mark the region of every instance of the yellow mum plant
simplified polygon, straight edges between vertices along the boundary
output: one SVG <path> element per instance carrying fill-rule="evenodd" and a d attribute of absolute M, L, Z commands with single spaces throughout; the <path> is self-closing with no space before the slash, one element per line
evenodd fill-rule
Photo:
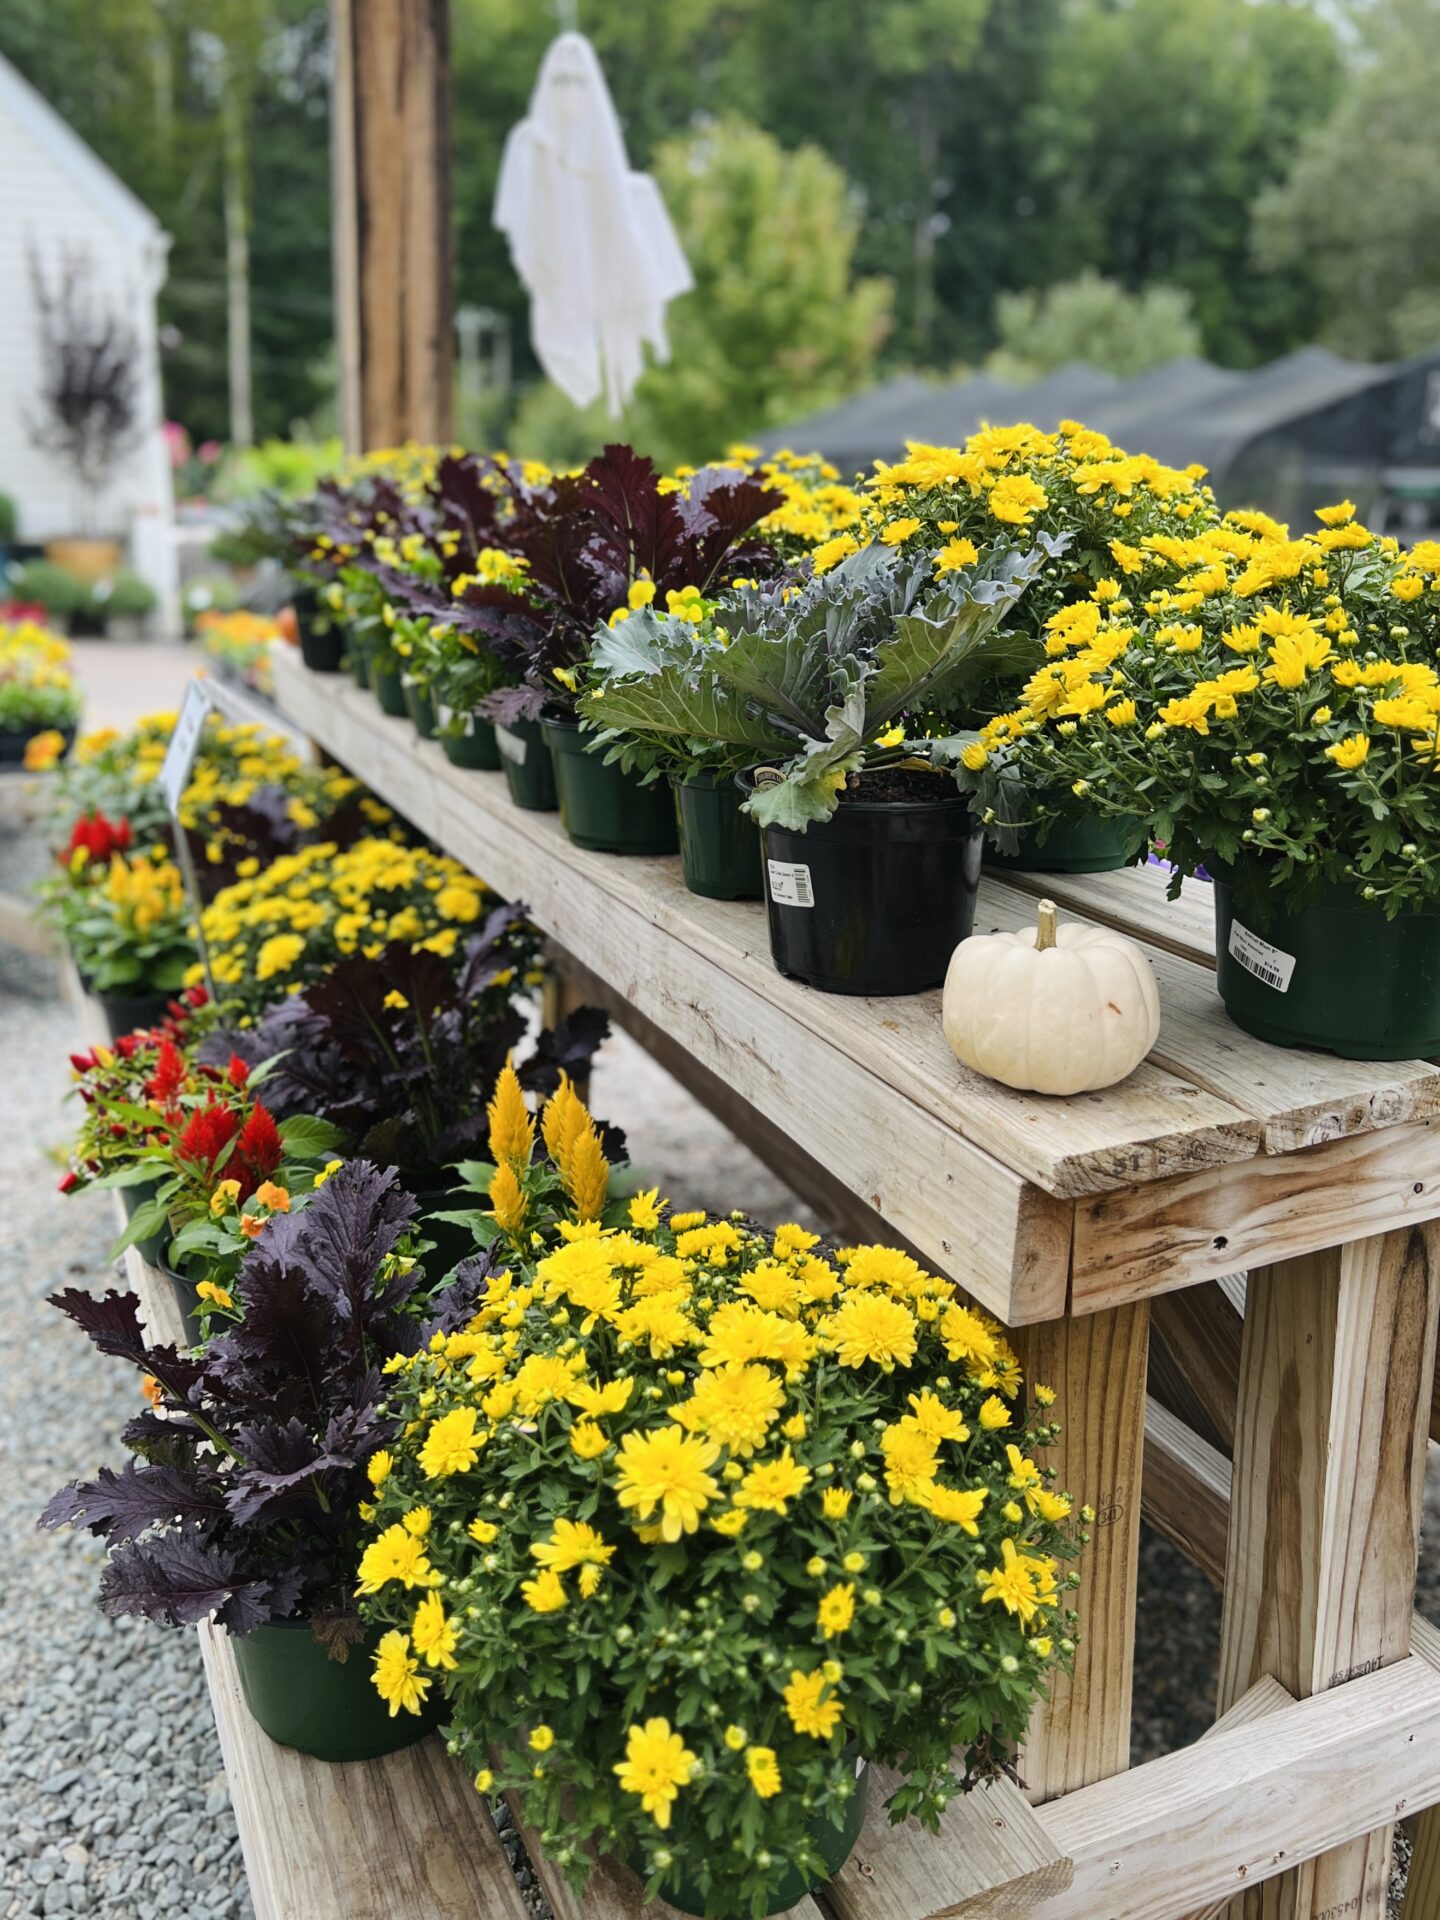
<path fill-rule="evenodd" d="M 448 959 L 463 952 L 464 938 L 480 919 L 489 896 L 483 884 L 452 858 L 381 839 L 364 839 L 343 850 L 328 842 L 307 846 L 224 889 L 205 910 L 203 927 L 219 994 L 253 1014 L 309 984 L 342 957 L 359 952 L 373 958 L 394 940 Z"/>
<path fill-rule="evenodd" d="M 629 1857 L 655 1891 L 711 1914 L 758 1915 L 788 1906 L 842 1858 L 863 1814 L 865 1761 L 881 1762 L 903 1776 L 889 1807 L 933 1826 L 950 1797 L 1008 1762 L 1034 1703 L 1074 1645 L 1060 1561 L 1075 1549 L 1070 1500 L 1034 1455 L 1054 1434 L 1048 1389 L 1027 1391 L 1003 1332 L 900 1250 L 872 1245 L 830 1253 L 794 1224 L 763 1233 L 741 1218 L 676 1213 L 654 1192 L 613 1199 L 597 1128 L 567 1082 L 535 1122 L 508 1074 L 490 1107 L 490 1165 L 472 1170 L 489 1194 L 490 1283 L 474 1318 L 390 1367 L 403 1436 L 376 1480 L 358 1583 L 370 1616 L 385 1625 L 375 1683 L 397 1714 L 443 1689 L 451 1710 L 451 1742 L 484 1790 L 516 1788 L 548 1854 L 581 1886 L 594 1850 Z"/>

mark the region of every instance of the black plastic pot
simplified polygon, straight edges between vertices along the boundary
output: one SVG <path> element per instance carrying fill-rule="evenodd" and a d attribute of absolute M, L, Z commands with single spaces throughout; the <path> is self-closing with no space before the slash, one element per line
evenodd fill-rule
<path fill-rule="evenodd" d="M 627 855 L 657 855 L 677 852 L 678 839 L 674 806 L 668 791 L 658 781 L 643 787 L 638 777 L 604 761 L 603 755 L 586 751 L 595 735 L 582 731 L 577 722 L 546 718 L 540 723 L 553 758 L 559 811 L 567 833 L 574 844 L 588 850 Z"/>
<path fill-rule="evenodd" d="M 1228 1015 L 1245 1031 L 1277 1045 L 1318 1049 L 1361 1060 L 1425 1059 L 1440 1054 L 1440 911 L 1404 912 L 1392 920 L 1349 888 L 1331 886 L 1300 911 L 1288 911 L 1252 884 L 1242 889 L 1237 910 L 1237 872 L 1212 866 L 1216 915 L 1217 985 Z"/>
<path fill-rule="evenodd" d="M 1087 811 L 1074 817 L 1056 817 L 1048 827 L 1022 832 L 1018 853 L 1009 856 L 987 847 L 984 858 L 985 866 L 999 872 L 1051 872 L 1077 874 L 1109 872 L 1125 867 L 1133 857 L 1129 849 L 1129 833 L 1124 823 Z"/>
<path fill-rule="evenodd" d="M 154 1198 L 159 1189 L 159 1181 L 147 1181 L 117 1189 L 127 1221 L 131 1219 L 141 1206 Z M 134 1243 L 143 1260 L 152 1267 L 158 1267 L 170 1235 L 162 1228 L 157 1233 L 141 1238 Z"/>
<path fill-rule="evenodd" d="M 203 1337 L 203 1329 L 199 1315 L 195 1281 L 173 1268 L 161 1253 L 154 1263 L 169 1283 L 184 1320 L 190 1345 L 198 1345 Z M 169 1241 L 167 1234 L 162 1240 Z"/>
<path fill-rule="evenodd" d="M 411 679 L 402 679 L 402 693 L 405 709 L 421 739 L 432 739 L 436 730 L 436 716 L 434 703 L 427 688 L 420 683 Z"/>
<path fill-rule="evenodd" d="M 858 1841 L 867 1813 L 869 1764 L 862 1761 L 856 1770 L 856 1790 L 845 1806 L 845 1817 L 838 1827 L 817 1815 L 809 1821 L 808 1838 L 825 1863 L 825 1879 L 832 1878 L 845 1863 Z M 706 1902 L 697 1881 L 677 1867 L 661 1884 L 660 1894 L 670 1906 L 687 1915 L 705 1916 Z M 817 1883 L 792 1866 L 775 1888 L 766 1911 L 767 1916 L 783 1915 L 799 1904 Z M 855 1769 L 855 1760 L 847 1753 L 841 1756 L 841 1765 Z M 643 1875 L 646 1863 L 637 1857 L 631 1865 Z"/>
<path fill-rule="evenodd" d="M 383 1629 L 375 1628 L 338 1663 L 315 1640 L 308 1621 L 271 1622 L 231 1641 L 242 1692 L 252 1717 L 273 1740 L 325 1761 L 366 1761 L 411 1745 L 434 1729 L 444 1716 L 443 1675 L 433 1672 L 428 1700 L 418 1716 L 402 1708 L 393 1716 L 373 1685 L 373 1657 Z"/>
<path fill-rule="evenodd" d="M 448 760 L 456 766 L 473 770 L 493 771 L 500 770 L 502 763 L 494 724 L 478 715 L 464 715 L 465 730 L 460 732 L 448 730 L 454 725 L 453 719 L 437 736 Z"/>
<path fill-rule="evenodd" d="M 31 740 L 43 733 L 54 731 L 62 734 L 65 744 L 63 751 L 67 755 L 76 737 L 76 731 L 73 727 L 52 729 L 46 726 L 36 725 L 15 729 L 0 729 L 0 766 L 23 766 L 26 750 Z"/>
<path fill-rule="evenodd" d="M 392 717 L 407 718 L 405 691 L 399 670 L 389 663 L 388 657 L 371 656 L 369 663 L 369 677 L 370 685 L 383 712 Z"/>
<path fill-rule="evenodd" d="M 344 638 L 337 621 L 327 616 L 315 591 L 302 589 L 293 596 L 292 605 L 299 631 L 302 660 L 308 669 L 322 673 L 338 673 L 343 665 L 345 650 Z"/>
<path fill-rule="evenodd" d="M 151 1029 L 164 1018 L 173 995 L 165 993 L 112 994 L 100 993 L 96 995 L 112 1041 L 134 1032 Z"/>
<path fill-rule="evenodd" d="M 723 899 L 759 899 L 764 897 L 760 835 L 755 823 L 741 810 L 742 798 L 732 778 L 701 770 L 686 776 L 670 775 L 670 784 L 674 794 L 681 861 L 687 888 L 700 896 Z"/>
<path fill-rule="evenodd" d="M 345 662 L 355 683 L 363 690 L 372 690 L 368 658 L 361 644 L 352 636 L 346 644 Z"/>
<path fill-rule="evenodd" d="M 534 719 L 495 724 L 496 741 L 511 800 L 520 809 L 536 811 L 553 811 L 557 804 L 556 786 L 551 753 L 541 731 L 541 723 Z"/>
<path fill-rule="evenodd" d="M 921 992 L 942 984 L 954 947 L 972 931 L 981 864 L 983 828 L 963 796 L 949 788 L 929 801 L 842 800 L 829 821 L 811 824 L 804 834 L 774 826 L 761 829 L 772 958 L 779 971 L 827 992 L 888 996 Z M 751 785 L 750 775 L 741 775 L 742 791 Z"/>

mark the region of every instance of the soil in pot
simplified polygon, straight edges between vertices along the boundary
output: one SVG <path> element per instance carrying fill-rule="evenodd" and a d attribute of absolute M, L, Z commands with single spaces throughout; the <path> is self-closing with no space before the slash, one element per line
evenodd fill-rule
<path fill-rule="evenodd" d="M 678 840 L 674 804 L 666 787 L 657 781 L 646 786 L 615 764 L 606 764 L 603 754 L 586 750 L 595 737 L 573 721 L 545 719 L 540 723 L 552 754 L 559 811 L 568 836 L 574 844 L 588 850 L 629 855 L 657 855 L 677 852 Z"/>
<path fill-rule="evenodd" d="M 494 724 L 477 714 L 463 716 L 463 730 L 456 731 L 454 718 L 438 735 L 443 752 L 453 765 L 472 770 L 499 771 L 502 763 Z"/>
<path fill-rule="evenodd" d="M 700 896 L 723 899 L 759 899 L 764 897 L 759 829 L 741 809 L 742 796 L 732 778 L 702 771 L 683 776 L 672 774 L 669 781 L 674 794 L 682 866 L 687 888 Z"/>
<path fill-rule="evenodd" d="M 846 1862 L 860 1836 L 868 1808 L 869 1763 L 846 1761 L 856 1767 L 856 1791 L 846 1805 L 844 1822 L 838 1827 L 818 1816 L 809 1823 L 809 1839 L 825 1862 L 824 1879 L 831 1879 Z M 697 1883 L 676 1871 L 661 1884 L 662 1898 L 678 1911 L 693 1916 L 705 1916 L 705 1900 Z M 778 1885 L 766 1912 L 768 1916 L 784 1915 L 801 1902 L 817 1883 L 792 1868 Z M 643 1862 L 632 1861 L 632 1866 L 643 1873 Z"/>
<path fill-rule="evenodd" d="M 142 993 L 128 994 L 100 993 L 96 995 L 112 1041 L 131 1033 L 151 1029 L 165 1017 L 172 995 L 163 993 Z"/>
<path fill-rule="evenodd" d="M 400 673 L 384 659 L 372 657 L 369 663 L 370 685 L 383 712 L 392 717 L 407 718 L 405 691 Z"/>
<path fill-rule="evenodd" d="M 407 1747 L 433 1730 L 444 1717 L 444 1699 L 439 1674 L 434 1675 L 426 1706 L 418 1716 L 401 1710 L 393 1717 L 372 1683 L 372 1662 L 382 1629 L 372 1629 L 363 1641 L 351 1647 L 345 1662 L 331 1660 L 304 1620 L 269 1623 L 230 1641 L 247 1707 L 261 1728 L 278 1743 L 330 1762 L 367 1760 Z"/>
<path fill-rule="evenodd" d="M 1402 913 L 1390 921 L 1377 906 L 1364 904 L 1353 889 L 1330 886 L 1299 911 L 1285 909 L 1272 897 L 1237 888 L 1235 873 L 1215 869 L 1217 985 L 1228 1015 L 1245 1031 L 1277 1045 L 1311 1048 L 1361 1060 L 1424 1059 L 1440 1054 L 1440 910 Z"/>
<path fill-rule="evenodd" d="M 552 811 L 557 806 L 556 786 L 551 753 L 538 721 L 531 719 L 495 724 L 496 742 L 512 803 L 525 810 Z"/>
<path fill-rule="evenodd" d="M 417 681 L 405 678 L 402 682 L 402 691 L 405 708 L 420 737 L 427 740 L 434 737 L 436 729 L 436 716 L 434 703 L 427 688 Z"/>
<path fill-rule="evenodd" d="M 781 972 L 824 991 L 885 996 L 926 991 L 942 984 L 954 947 L 972 931 L 981 863 L 983 827 L 946 776 L 903 769 L 885 769 L 851 778 L 830 821 L 812 823 L 804 834 L 775 826 L 761 829 L 772 958 Z M 744 791 L 752 776 L 741 775 Z"/>
<path fill-rule="evenodd" d="M 1117 870 L 1132 862 L 1126 825 L 1091 811 L 1070 818 L 1058 817 L 1045 828 L 1022 831 L 1018 853 L 1007 855 L 987 847 L 984 857 L 985 866 L 999 872 L 1099 873 Z"/>

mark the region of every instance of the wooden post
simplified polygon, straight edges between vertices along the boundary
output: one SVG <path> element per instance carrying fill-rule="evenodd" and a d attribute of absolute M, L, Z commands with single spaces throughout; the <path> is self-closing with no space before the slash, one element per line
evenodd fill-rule
<path fill-rule="evenodd" d="M 1031 1799 L 1039 1803 L 1127 1769 L 1129 1760 L 1149 1318 L 1149 1302 L 1024 1328 L 1013 1336 L 1028 1382 L 1055 1387 L 1063 1433 L 1057 1446 L 1039 1457 L 1059 1471 L 1056 1485 L 1096 1509 L 1097 1517 L 1078 1566 L 1081 1584 L 1072 1602 L 1081 1616 L 1081 1635 L 1072 1675 L 1054 1680 L 1051 1700 L 1036 1707 L 1019 1769 Z"/>
<path fill-rule="evenodd" d="M 1244 1327 L 1221 1653 L 1220 1706 L 1222 1713 L 1263 1675 L 1269 1674 L 1302 1699 L 1401 1659 L 1409 1649 L 1440 1283 L 1440 1225 L 1430 1222 L 1252 1271 Z M 1384 1913 L 1392 1837 L 1387 1827 L 1308 1862 L 1232 1902 L 1231 1920 L 1373 1920 Z"/>
<path fill-rule="evenodd" d="M 332 120 L 332 187 L 335 301 L 343 436 L 350 452 L 415 442 L 446 443 L 452 436 L 453 330 L 450 73 L 448 0 L 331 0 L 333 55 Z"/>

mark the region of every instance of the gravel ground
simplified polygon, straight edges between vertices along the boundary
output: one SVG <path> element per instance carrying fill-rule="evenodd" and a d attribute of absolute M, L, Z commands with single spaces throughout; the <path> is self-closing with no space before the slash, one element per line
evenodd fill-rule
<path fill-rule="evenodd" d="M 105 1255 L 115 1229 L 105 1196 L 58 1197 L 53 1154 L 66 1138 L 66 1054 L 81 1041 L 76 1013 L 56 998 L 53 965 L 0 951 L 0 1209 L 11 1254 L 9 1283 L 0 1294 L 0 1582 L 0 1917 L 87 1913 L 113 1920 L 248 1920 L 251 1912 L 221 1760 L 193 1638 L 136 1621 L 108 1622 L 94 1604 L 102 1554 L 90 1536 L 39 1533 L 34 1519 L 50 1494 L 68 1479 L 120 1458 L 114 1436 L 137 1402 L 129 1371 L 98 1355 L 44 1300 L 57 1286 L 110 1284 Z M 813 1216 L 630 1041 L 619 1035 L 606 1044 L 591 1085 L 597 1111 L 627 1127 L 634 1164 L 680 1205 L 744 1209 L 766 1223 Z M 1168 1544 L 1147 1530 L 1142 1538 L 1132 1759 L 1136 1763 L 1196 1740 L 1212 1721 L 1220 1625 L 1220 1597 Z M 1440 1485 L 1431 1456 L 1418 1604 L 1440 1622 Z M 0 887 L 19 891 L 44 861 L 37 838 L 0 819 Z M 517 1862 L 528 1903 L 544 1912 L 517 1846 Z"/>

